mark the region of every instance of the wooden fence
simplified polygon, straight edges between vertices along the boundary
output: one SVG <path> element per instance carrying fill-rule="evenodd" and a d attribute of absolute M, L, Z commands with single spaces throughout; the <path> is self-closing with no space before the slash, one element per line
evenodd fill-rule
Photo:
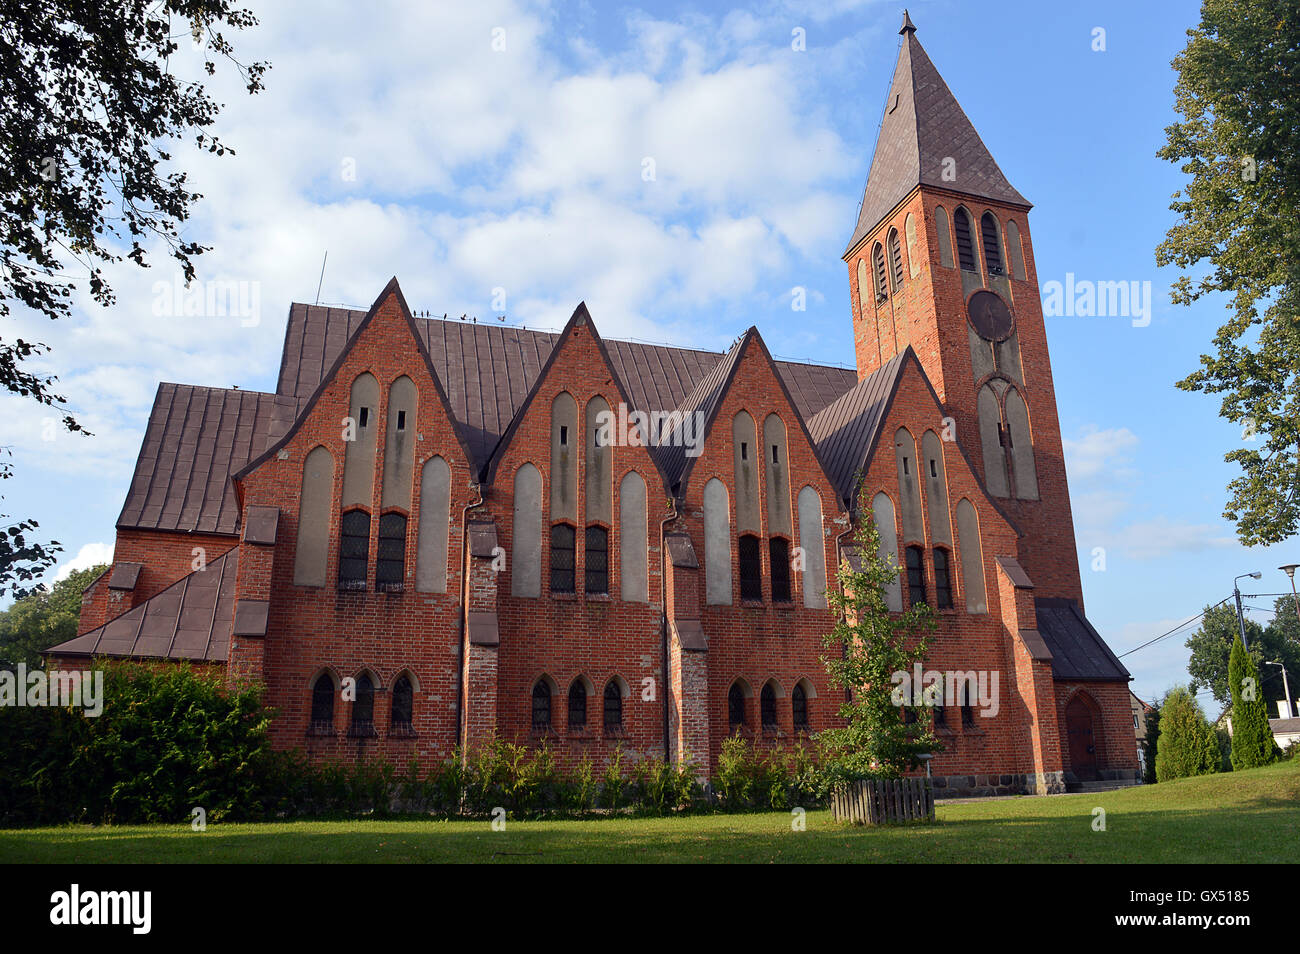
<path fill-rule="evenodd" d="M 905 778 L 886 780 L 859 780 L 831 794 L 831 805 L 834 819 L 838 822 L 873 825 L 895 822 L 918 821 L 933 821 L 935 817 L 933 789 L 929 778 Z"/>

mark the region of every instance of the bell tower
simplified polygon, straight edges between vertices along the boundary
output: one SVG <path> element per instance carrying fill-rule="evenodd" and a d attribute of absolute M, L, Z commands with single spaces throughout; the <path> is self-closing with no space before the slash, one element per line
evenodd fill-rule
<path fill-rule="evenodd" d="M 862 379 L 910 345 L 953 422 L 956 439 L 979 472 L 990 495 L 1014 521 L 1022 534 L 1020 560 L 1036 587 L 1034 595 L 1083 599 L 1046 336 L 1027 219 L 1031 205 L 1008 181 L 916 37 L 917 31 L 905 10 L 898 57 L 856 225 L 843 258 L 849 269 L 857 372 Z"/>

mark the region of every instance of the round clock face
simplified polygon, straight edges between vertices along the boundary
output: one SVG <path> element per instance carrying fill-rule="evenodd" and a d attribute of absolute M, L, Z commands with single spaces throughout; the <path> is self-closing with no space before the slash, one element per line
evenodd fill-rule
<path fill-rule="evenodd" d="M 967 304 L 969 321 L 980 336 L 988 341 L 1002 341 L 1011 334 L 1014 324 L 1009 307 L 1001 297 L 991 291 L 981 290 L 972 295 Z"/>

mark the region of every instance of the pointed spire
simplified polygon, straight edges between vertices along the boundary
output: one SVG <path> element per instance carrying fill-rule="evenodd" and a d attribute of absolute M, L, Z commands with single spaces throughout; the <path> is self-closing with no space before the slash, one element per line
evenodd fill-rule
<path fill-rule="evenodd" d="M 859 243 L 919 184 L 1026 208 L 1031 205 L 1008 181 L 916 37 L 916 29 L 905 10 L 898 60 L 885 108 L 855 231 L 845 253 Z"/>

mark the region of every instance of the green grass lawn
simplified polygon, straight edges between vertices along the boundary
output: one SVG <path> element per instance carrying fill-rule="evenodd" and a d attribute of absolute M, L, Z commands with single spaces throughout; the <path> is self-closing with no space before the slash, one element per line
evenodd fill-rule
<path fill-rule="evenodd" d="M 504 831 L 493 832 L 488 821 L 380 820 L 211 825 L 201 834 L 182 826 L 76 827 L 0 831 L 0 862 L 231 862 L 254 863 L 307 862 L 1016 862 L 1294 862 L 1300 850 L 1300 762 L 1288 762 L 1262 769 L 1179 781 L 1116 792 L 940 805 L 937 825 L 866 829 L 837 826 L 826 811 L 808 812 L 806 831 L 793 832 L 789 813 L 572 821 L 507 822 Z M 1093 830 L 1094 808 L 1105 809 L 1106 831 Z"/>

